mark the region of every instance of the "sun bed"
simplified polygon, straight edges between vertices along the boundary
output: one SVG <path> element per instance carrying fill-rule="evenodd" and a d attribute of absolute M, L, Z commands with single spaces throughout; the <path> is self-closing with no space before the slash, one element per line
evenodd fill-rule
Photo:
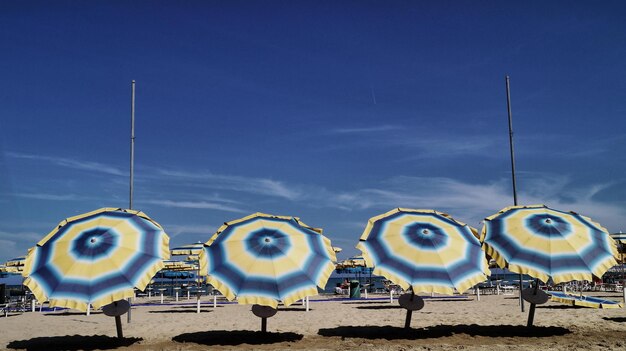
<path fill-rule="evenodd" d="M 595 308 L 622 308 L 623 304 L 614 301 L 603 299 L 596 297 L 581 295 L 577 295 L 561 292 L 551 291 L 547 293 L 551 296 L 551 300 L 554 301 L 564 303 L 569 305 L 576 306 Z"/>

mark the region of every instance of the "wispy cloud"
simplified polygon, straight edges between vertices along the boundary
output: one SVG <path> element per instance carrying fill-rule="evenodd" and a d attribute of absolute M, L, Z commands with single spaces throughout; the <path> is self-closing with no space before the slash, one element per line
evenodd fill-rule
<path fill-rule="evenodd" d="M 118 176 L 126 176 L 129 174 L 116 167 L 96 162 L 87 161 L 71 159 L 67 158 L 37 155 L 27 154 L 15 152 L 6 152 L 6 156 L 14 158 L 45 162 L 58 166 L 63 167 L 86 171 L 101 173 Z"/>
<path fill-rule="evenodd" d="M 84 199 L 84 198 L 78 196 L 73 194 L 60 195 L 56 194 L 38 193 L 14 193 L 13 196 L 24 198 L 41 200 L 60 201 L 74 201 Z"/>
<path fill-rule="evenodd" d="M 212 189 L 227 190 L 284 198 L 290 200 L 295 200 L 301 197 L 302 194 L 296 190 L 287 186 L 284 182 L 263 178 L 248 177 L 242 176 L 222 175 L 205 172 L 196 172 L 165 170 L 162 169 L 157 171 L 160 176 L 172 178 L 184 179 L 190 181 L 195 181 L 194 185 Z"/>
<path fill-rule="evenodd" d="M 188 235 L 191 234 L 200 234 L 199 238 L 195 241 L 200 241 L 202 242 L 208 240 L 210 237 L 217 229 L 215 226 L 209 225 L 203 225 L 197 224 L 193 225 L 189 224 L 184 224 L 182 225 L 176 224 L 165 225 L 164 228 L 167 234 L 172 238 L 174 238 L 182 234 Z M 187 242 L 185 243 L 180 243 L 180 245 L 189 244 L 192 242 Z M 170 247 L 176 246 L 171 244 L 170 244 Z"/>
<path fill-rule="evenodd" d="M 201 201 L 183 201 L 161 200 L 146 200 L 144 201 L 139 201 L 142 203 L 156 205 L 166 207 L 186 208 L 195 209 L 211 209 L 224 211 L 229 212 L 243 213 L 247 212 L 247 211 L 227 205 L 222 204 L 213 202 Z"/>
<path fill-rule="evenodd" d="M 360 189 L 352 192 L 323 192 L 324 199 L 319 198 L 315 201 L 323 201 L 328 206 L 356 211 L 374 210 L 382 212 L 398 207 L 435 209 L 447 212 L 472 226 L 476 226 L 486 217 L 513 203 L 509 178 L 483 183 L 469 183 L 454 179 L 446 178 L 411 177 L 399 176 L 382 183 L 380 187 Z M 582 188 L 574 187 L 568 176 L 549 174 L 531 174 L 524 178 L 524 190 L 519 192 L 519 204 L 545 204 L 556 209 L 576 211 L 597 221 L 614 230 L 624 227 L 623 220 L 626 216 L 626 210 L 619 206 L 595 200 L 594 196 L 611 184 L 597 184 Z"/>
<path fill-rule="evenodd" d="M 449 158 L 470 155 L 478 155 L 490 157 L 494 155 L 493 149 L 503 148 L 502 155 L 507 155 L 508 142 L 505 136 L 497 137 L 487 137 L 466 132 L 453 133 L 440 130 L 427 130 L 422 128 L 417 131 L 413 131 L 404 127 L 395 125 L 383 125 L 374 127 L 354 128 L 338 128 L 331 130 L 328 134 L 339 135 L 357 135 L 369 133 L 367 140 L 363 139 L 344 141 L 340 143 L 328 144 L 323 147 L 328 150 L 345 149 L 349 148 L 356 149 L 365 149 L 370 148 L 374 145 L 379 149 L 383 147 L 399 149 L 407 149 L 411 152 L 402 151 L 408 156 L 403 160 L 412 159 L 437 158 Z"/>
<path fill-rule="evenodd" d="M 408 138 L 400 138 L 388 139 L 387 143 L 391 144 L 419 150 L 420 152 L 414 155 L 413 158 L 455 157 L 463 155 L 474 155 L 489 156 L 493 154 L 493 150 L 499 145 L 505 146 L 508 151 L 508 145 L 503 138 L 488 138 L 470 135 L 448 136 L 441 136 L 424 135 L 420 136 L 415 136 Z M 502 154 L 507 155 L 504 151 Z"/>
<path fill-rule="evenodd" d="M 0 257 L 6 258 L 9 259 L 16 256 L 25 255 L 27 252 L 25 248 L 21 250 L 17 248 L 17 244 L 15 241 L 6 239 L 0 239 Z M 15 254 L 20 252 L 24 252 L 22 254 L 18 255 Z M 4 260 L 3 259 L 0 263 L 4 264 Z"/>
<path fill-rule="evenodd" d="M 12 232 L 0 231 L 0 256 L 8 259 L 14 257 L 25 255 L 27 254 L 29 248 L 33 247 L 38 241 L 42 239 L 45 234 L 31 232 L 29 231 L 20 231 Z"/>
<path fill-rule="evenodd" d="M 394 130 L 399 130 L 403 128 L 398 125 L 380 125 L 378 126 L 362 127 L 340 128 L 331 129 L 328 133 L 335 134 L 350 134 L 371 133 L 382 132 Z"/>
<path fill-rule="evenodd" d="M 421 208 L 445 210 L 456 212 L 461 210 L 469 216 L 473 217 L 486 215 L 507 205 L 510 201 L 510 197 L 505 194 L 505 185 L 498 182 L 483 184 L 470 184 L 448 178 L 411 177 L 399 176 L 383 182 L 380 187 L 360 189 L 354 192 L 344 192 L 331 197 L 327 200 L 329 204 L 333 204 L 338 207 L 349 208 L 356 210 L 378 209 L 384 211 L 397 207 Z"/>

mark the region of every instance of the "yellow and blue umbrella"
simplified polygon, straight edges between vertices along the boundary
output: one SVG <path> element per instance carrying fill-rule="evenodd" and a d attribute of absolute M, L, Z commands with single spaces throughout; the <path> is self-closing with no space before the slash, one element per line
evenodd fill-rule
<path fill-rule="evenodd" d="M 572 212 L 566 212 L 549 208 L 544 205 L 533 205 L 529 206 L 514 206 L 505 208 L 498 213 L 486 218 L 481 235 L 483 246 L 488 255 L 495 259 L 499 267 L 506 268 L 515 273 L 526 274 L 545 282 L 551 277 L 555 284 L 576 280 L 592 280 L 592 276 L 600 277 L 610 268 L 616 265 L 617 250 L 615 242 L 601 225 L 582 215 Z"/>
<path fill-rule="evenodd" d="M 522 297 L 531 303 L 527 324 L 528 328 L 533 325 L 535 305 L 547 301 L 547 295 L 538 291 L 539 280 L 547 283 L 550 278 L 556 284 L 576 280 L 592 280 L 592 276 L 601 277 L 607 270 L 616 265 L 617 250 L 615 241 L 609 236 L 605 228 L 588 218 L 574 212 L 568 212 L 552 209 L 544 205 L 532 205 L 528 206 L 513 206 L 505 208 L 498 213 L 486 218 L 481 235 L 483 246 L 488 255 L 494 258 L 499 267 L 506 268 L 515 273 L 527 274 L 537 279 L 534 288 L 521 293 Z"/>
<path fill-rule="evenodd" d="M 384 214 L 371 218 L 368 223 L 357 247 L 361 250 L 368 266 L 374 267 L 373 274 L 384 276 L 405 289 L 412 288 L 413 293 L 422 292 L 453 294 L 455 289 L 461 293 L 476 284 L 485 281 L 490 273 L 485 255 L 478 240 L 470 227 L 453 219 L 447 214 L 432 210 L 419 210 L 398 208 Z"/>
<path fill-rule="evenodd" d="M 145 214 L 139 211 L 109 208 L 103 208 L 84 214 L 69 218 L 63 221 L 34 247 L 30 249 L 26 259 L 23 275 L 26 279 L 24 285 L 28 286 L 39 301 L 49 300 L 51 306 L 67 307 L 87 311 L 89 303 L 96 308 L 126 298 L 134 297 L 133 287 L 142 291 L 157 272 L 164 267 L 163 260 L 169 258 L 169 238 L 160 225 Z"/>
<path fill-rule="evenodd" d="M 323 288 L 335 267 L 333 263 L 336 259 L 330 240 L 321 234 L 321 230 L 308 226 L 295 217 L 280 216 L 258 213 L 226 223 L 207 241 L 204 251 L 200 253 L 200 273 L 208 276 L 207 281 L 230 300 L 236 299 L 241 304 L 255 304 L 276 308 L 280 300 L 286 306 L 304 298 L 318 293 L 317 287 Z"/>

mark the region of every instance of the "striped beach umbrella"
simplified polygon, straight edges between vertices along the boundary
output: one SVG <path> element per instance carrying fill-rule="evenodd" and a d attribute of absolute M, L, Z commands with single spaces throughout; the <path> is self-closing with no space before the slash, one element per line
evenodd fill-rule
<path fill-rule="evenodd" d="M 258 213 L 226 223 L 207 242 L 204 250 L 200 255 L 200 273 L 208 276 L 207 281 L 231 301 L 236 297 L 239 304 L 254 304 L 276 308 L 280 300 L 286 306 L 304 298 L 318 293 L 317 287 L 324 288 L 334 268 L 335 255 L 329 239 L 322 235 L 321 230 L 308 226 L 295 217 L 280 216 Z"/>
<path fill-rule="evenodd" d="M 609 269 L 617 264 L 616 258 L 618 254 L 615 241 L 609 236 L 605 228 L 588 218 L 574 212 L 568 212 L 552 209 L 544 205 L 532 205 L 528 206 L 513 206 L 505 208 L 498 213 L 486 218 L 481 235 L 483 246 L 488 255 L 494 258 L 498 266 L 520 274 L 527 274 L 537 279 L 534 288 L 521 291 L 521 296 L 531 303 L 529 311 L 527 326 L 533 326 L 535 306 L 546 302 L 549 296 L 538 289 L 539 280 L 546 282 L 550 279 L 556 284 L 576 280 L 592 280 L 593 276 L 600 277 Z"/>
<path fill-rule="evenodd" d="M 532 205 L 530 206 L 516 206 L 508 207 L 485 219 L 481 237 L 485 251 L 496 261 L 499 267 L 506 268 L 515 273 L 527 274 L 546 283 L 550 277 L 555 284 L 576 280 L 592 280 L 592 276 L 600 277 L 610 268 L 616 265 L 617 250 L 615 241 L 609 236 L 605 228 L 588 218 L 573 212 L 567 212 L 549 208 L 544 205 Z"/>
<path fill-rule="evenodd" d="M 361 250 L 368 266 L 374 267 L 373 273 L 385 277 L 406 290 L 412 288 L 413 293 L 421 292 L 453 294 L 455 289 L 461 293 L 478 283 L 485 281 L 490 273 L 485 255 L 478 240 L 469 226 L 453 219 L 447 214 L 432 210 L 419 210 L 398 208 L 384 214 L 371 218 L 368 223 L 357 247 Z"/>
<path fill-rule="evenodd" d="M 153 277 L 163 266 L 163 259 L 169 259 L 169 238 L 160 225 L 143 213 L 139 211 L 110 208 L 104 208 L 64 220 L 34 247 L 30 249 L 26 259 L 23 275 L 26 279 L 24 285 L 28 286 L 39 301 L 49 300 L 51 306 L 69 307 L 87 312 L 89 304 L 97 308 L 127 298 L 134 297 L 133 287 L 142 291 Z"/>

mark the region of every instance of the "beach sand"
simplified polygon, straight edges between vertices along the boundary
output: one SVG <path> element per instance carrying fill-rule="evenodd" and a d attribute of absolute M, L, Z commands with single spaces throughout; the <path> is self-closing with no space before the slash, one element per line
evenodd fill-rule
<path fill-rule="evenodd" d="M 204 297 L 201 313 L 197 315 L 194 300 L 158 305 L 159 298 L 137 300 L 136 303 L 155 303 L 147 306 L 135 306 L 132 311 L 132 323 L 126 324 L 126 315 L 122 317 L 125 339 L 117 340 L 114 319 L 96 311 L 89 316 L 73 311 L 11 314 L 8 318 L 0 317 L 0 349 L 49 350 L 81 350 L 106 349 L 129 350 L 228 350 L 232 349 L 285 350 L 549 350 L 626 350 L 626 309 L 597 309 L 573 307 L 558 303 L 550 302 L 537 308 L 534 329 L 525 328 L 527 314 L 521 312 L 516 297 L 501 295 L 485 295 L 478 302 L 473 295 L 466 301 L 444 301 L 427 299 L 424 309 L 413 313 L 412 330 L 403 329 L 406 311 L 382 296 L 377 300 L 339 300 L 316 297 L 311 299 L 310 311 L 306 312 L 303 305 L 280 306 L 277 314 L 268 320 L 268 334 L 259 333 L 261 321 L 251 313 L 249 305 L 223 304 L 214 309 L 208 297 Z M 621 294 L 597 294 L 618 301 Z"/>

